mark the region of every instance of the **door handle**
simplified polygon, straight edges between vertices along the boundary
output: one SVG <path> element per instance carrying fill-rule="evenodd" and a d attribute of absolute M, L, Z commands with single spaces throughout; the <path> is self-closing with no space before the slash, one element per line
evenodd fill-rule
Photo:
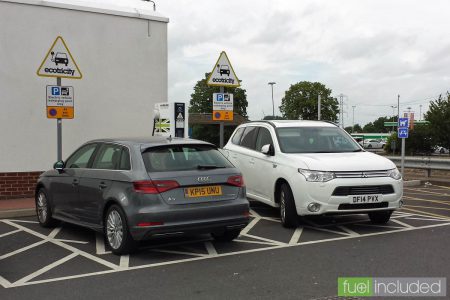
<path fill-rule="evenodd" d="M 108 185 L 103 182 L 102 182 L 99 184 L 99 188 L 102 189 L 106 188 L 107 186 Z"/>
<path fill-rule="evenodd" d="M 79 184 L 79 180 L 77 179 L 73 179 L 72 185 L 74 186 L 78 186 Z"/>

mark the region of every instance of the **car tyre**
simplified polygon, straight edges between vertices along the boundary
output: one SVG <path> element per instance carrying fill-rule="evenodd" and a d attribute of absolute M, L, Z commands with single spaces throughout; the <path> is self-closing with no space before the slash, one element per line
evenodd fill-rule
<path fill-rule="evenodd" d="M 217 241 L 226 242 L 230 242 L 238 237 L 241 231 L 241 229 L 233 229 L 231 230 L 226 230 L 220 233 L 216 233 L 216 232 L 211 233 L 212 237 Z"/>
<path fill-rule="evenodd" d="M 288 184 L 284 183 L 281 186 L 279 197 L 280 205 L 280 217 L 282 225 L 287 228 L 293 228 L 298 226 L 298 217 L 295 204 L 293 195 L 291 189 Z"/>
<path fill-rule="evenodd" d="M 125 214 L 121 208 L 117 205 L 111 205 L 108 209 L 104 219 L 104 231 L 105 241 L 110 248 L 113 253 L 119 255 L 128 254 L 132 252 L 136 249 L 137 245 L 136 241 L 132 237 L 129 231 Z"/>
<path fill-rule="evenodd" d="M 38 218 L 39 224 L 43 227 L 48 228 L 55 227 L 59 222 L 52 217 L 52 211 L 47 193 L 45 189 L 44 188 L 40 188 L 36 194 L 35 197 L 36 214 Z"/>
<path fill-rule="evenodd" d="M 379 224 L 385 224 L 389 221 L 392 214 L 392 211 L 375 211 L 377 212 L 372 212 L 368 213 L 368 215 L 372 223 Z"/>
<path fill-rule="evenodd" d="M 372 149 L 372 145 L 370 144 L 366 147 L 370 149 L 371 147 Z"/>

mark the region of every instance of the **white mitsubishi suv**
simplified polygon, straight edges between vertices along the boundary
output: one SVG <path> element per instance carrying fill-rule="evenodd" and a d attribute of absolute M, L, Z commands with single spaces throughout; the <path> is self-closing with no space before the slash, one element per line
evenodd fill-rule
<path fill-rule="evenodd" d="M 259 121 L 247 123 L 237 127 L 224 149 L 228 158 L 243 174 L 247 189 L 247 197 L 280 208 L 280 217 L 284 227 L 297 227 L 298 216 L 330 214 L 367 213 L 373 223 L 387 223 L 393 211 L 402 206 L 403 185 L 402 176 L 393 162 L 381 156 L 366 151 L 348 134 L 333 123 L 318 121 L 280 121 Z"/>

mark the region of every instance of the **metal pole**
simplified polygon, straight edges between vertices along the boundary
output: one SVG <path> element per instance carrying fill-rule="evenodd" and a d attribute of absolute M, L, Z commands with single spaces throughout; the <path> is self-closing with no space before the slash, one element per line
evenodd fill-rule
<path fill-rule="evenodd" d="M 276 82 L 270 82 L 267 84 L 271 85 L 272 99 L 273 112 L 272 116 L 275 117 L 274 106 L 274 102 L 273 91 L 273 87 L 275 83 L 276 85 Z"/>
<path fill-rule="evenodd" d="M 321 96 L 322 95 L 318 94 L 318 119 L 320 122 L 321 118 Z"/>
<path fill-rule="evenodd" d="M 352 122 L 352 132 L 354 132 L 354 128 L 355 124 L 354 119 L 354 115 L 355 107 L 357 106 L 352 106 L 353 111 L 353 115 L 352 119 L 353 117 Z"/>
<path fill-rule="evenodd" d="M 403 178 L 404 176 L 404 168 L 405 152 L 405 138 L 402 138 L 401 149 L 401 172 Z"/>
<path fill-rule="evenodd" d="M 62 120 L 63 119 L 59 118 L 57 120 L 57 161 L 63 160 L 62 159 Z M 61 86 L 61 78 L 59 77 L 57 77 L 57 86 Z"/>
<path fill-rule="evenodd" d="M 222 121 L 220 121 L 219 136 L 220 134 L 220 145 L 219 143 L 220 148 L 223 148 L 224 144 L 224 122 Z M 222 85 L 220 88 L 220 93 L 224 93 L 224 88 Z"/>
<path fill-rule="evenodd" d="M 419 121 L 423 120 L 422 119 L 422 105 L 419 105 L 420 110 L 419 115 Z"/>
<path fill-rule="evenodd" d="M 399 98 L 400 100 L 400 95 L 398 95 L 398 103 L 397 107 L 398 111 L 397 118 L 397 122 L 399 122 L 400 112 L 399 114 L 400 109 L 400 105 Z M 398 129 L 398 125 L 397 123 L 397 127 Z"/>

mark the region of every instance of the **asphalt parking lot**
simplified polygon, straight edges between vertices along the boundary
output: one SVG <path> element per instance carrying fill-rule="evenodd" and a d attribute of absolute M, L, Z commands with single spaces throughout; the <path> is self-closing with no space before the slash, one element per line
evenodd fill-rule
<path fill-rule="evenodd" d="M 32 299 L 36 298 L 59 299 L 63 296 L 68 299 L 91 298 L 138 298 L 153 296 L 160 299 L 175 298 L 193 299 L 270 298 L 316 299 L 337 296 L 337 276 L 434 277 L 450 277 L 450 240 L 450 187 L 439 185 L 425 185 L 417 187 L 405 187 L 405 207 L 395 213 L 387 225 L 372 225 L 366 215 L 353 215 L 302 219 L 301 226 L 295 230 L 282 227 L 275 209 L 259 203 L 251 202 L 251 221 L 237 240 L 231 243 L 214 242 L 209 235 L 182 237 L 160 238 L 142 243 L 139 251 L 131 255 L 115 256 L 105 246 L 102 236 L 90 230 L 64 223 L 59 227 L 52 229 L 41 228 L 33 217 L 0 220 L 0 299 Z"/>

